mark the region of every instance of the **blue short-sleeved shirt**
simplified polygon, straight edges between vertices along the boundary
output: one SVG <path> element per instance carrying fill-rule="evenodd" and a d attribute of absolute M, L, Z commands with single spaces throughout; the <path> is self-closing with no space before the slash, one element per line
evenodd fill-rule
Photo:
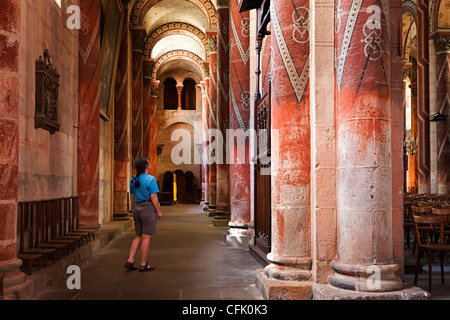
<path fill-rule="evenodd" d="M 159 193 L 159 189 L 157 183 L 156 178 L 150 175 L 146 174 L 142 174 L 139 178 L 140 184 L 140 188 L 135 188 L 135 182 L 137 178 L 136 176 L 131 180 L 130 185 L 130 193 L 134 195 L 134 202 L 137 203 L 145 201 L 151 200 L 151 195 Z"/>

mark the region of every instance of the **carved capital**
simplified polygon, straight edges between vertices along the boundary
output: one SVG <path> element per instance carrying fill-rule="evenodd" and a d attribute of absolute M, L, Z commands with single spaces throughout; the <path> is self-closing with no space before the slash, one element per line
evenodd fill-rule
<path fill-rule="evenodd" d="M 450 53 L 450 35 L 440 35 L 434 39 L 435 44 L 436 54 L 444 53 L 445 52 Z"/>

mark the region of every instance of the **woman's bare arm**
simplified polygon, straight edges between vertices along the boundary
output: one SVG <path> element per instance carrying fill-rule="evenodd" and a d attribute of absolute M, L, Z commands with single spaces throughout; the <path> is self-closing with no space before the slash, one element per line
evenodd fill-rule
<path fill-rule="evenodd" d="M 160 207 L 159 203 L 158 196 L 157 194 L 152 194 L 151 197 L 152 202 L 154 205 L 156 210 L 160 220 L 161 219 L 163 218 L 163 215 L 161 211 L 160 212 Z"/>

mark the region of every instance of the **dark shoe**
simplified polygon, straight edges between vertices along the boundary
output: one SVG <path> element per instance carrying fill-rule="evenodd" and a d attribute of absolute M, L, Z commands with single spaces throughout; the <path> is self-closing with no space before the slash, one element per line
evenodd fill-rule
<path fill-rule="evenodd" d="M 127 262 L 125 266 L 125 268 L 129 269 L 131 271 L 139 269 L 134 265 L 134 263 Z"/>
<path fill-rule="evenodd" d="M 152 266 L 151 266 L 147 263 L 146 262 L 146 266 L 142 266 L 139 268 L 139 272 L 143 272 L 152 271 L 156 269 Z"/>

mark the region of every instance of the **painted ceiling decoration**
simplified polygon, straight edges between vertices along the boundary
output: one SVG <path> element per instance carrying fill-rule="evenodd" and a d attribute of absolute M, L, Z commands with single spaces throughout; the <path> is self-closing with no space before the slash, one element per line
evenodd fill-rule
<path fill-rule="evenodd" d="M 203 15 L 205 19 L 204 30 L 209 29 L 217 29 L 217 21 L 216 8 L 211 0 L 186 0 L 182 1 L 176 0 L 137 0 L 130 18 L 133 26 L 144 26 L 146 18 L 154 18 L 163 16 L 168 12 L 168 17 L 173 19 L 173 13 L 175 12 L 180 14 L 184 14 L 183 8 L 191 9 L 189 3 L 197 7 Z M 154 6 L 157 9 L 153 16 L 149 17 L 147 15 Z M 169 22 L 167 21 L 160 23 L 163 24 Z M 194 16 L 198 16 L 197 12 Z M 193 17 L 187 17 L 191 19 Z"/>

